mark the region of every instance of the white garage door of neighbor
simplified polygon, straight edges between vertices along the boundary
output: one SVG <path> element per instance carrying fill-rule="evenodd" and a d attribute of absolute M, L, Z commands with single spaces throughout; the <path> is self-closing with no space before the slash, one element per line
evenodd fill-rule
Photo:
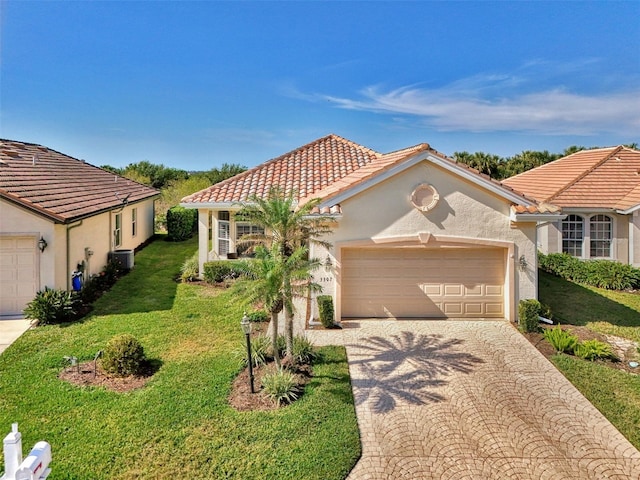
<path fill-rule="evenodd" d="M 442 248 L 438 249 L 399 248 L 361 248 L 357 249 L 343 249 L 342 254 L 342 316 L 367 318 L 410 317 L 424 318 L 431 317 L 458 317 L 463 318 L 504 317 L 505 249 Z"/>
<path fill-rule="evenodd" d="M 37 266 L 36 239 L 32 237 L 0 237 L 0 315 L 19 315 L 28 302 L 34 298 L 37 292 Z"/>

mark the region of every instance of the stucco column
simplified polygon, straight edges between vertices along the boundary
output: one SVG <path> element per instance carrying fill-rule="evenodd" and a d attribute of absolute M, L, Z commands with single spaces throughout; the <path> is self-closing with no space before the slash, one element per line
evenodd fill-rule
<path fill-rule="evenodd" d="M 198 223 L 199 257 L 199 278 L 202 279 L 204 271 L 204 263 L 208 261 L 209 241 L 209 229 L 210 225 L 209 216 L 209 210 L 205 209 L 198 209 Z"/>

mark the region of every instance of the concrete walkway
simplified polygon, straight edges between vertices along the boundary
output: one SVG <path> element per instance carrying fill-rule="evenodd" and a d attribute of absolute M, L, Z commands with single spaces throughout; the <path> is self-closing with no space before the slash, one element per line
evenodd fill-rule
<path fill-rule="evenodd" d="M 23 319 L 0 319 L 0 354 L 12 343 L 18 338 L 27 330 L 30 328 L 31 320 Z"/>
<path fill-rule="evenodd" d="M 398 321 L 365 320 L 360 322 L 346 322 L 342 331 L 307 331 L 308 337 L 317 344 L 346 344 L 363 452 L 360 459 L 348 479 L 426 479 L 477 480 L 502 479 L 535 480 L 636 479 L 640 478 L 640 453 L 525 339 L 509 323 L 489 321 Z"/>

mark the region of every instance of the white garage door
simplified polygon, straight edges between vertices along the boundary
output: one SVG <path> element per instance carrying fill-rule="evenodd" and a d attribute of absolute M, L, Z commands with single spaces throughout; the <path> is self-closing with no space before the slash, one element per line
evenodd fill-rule
<path fill-rule="evenodd" d="M 342 254 L 342 317 L 372 317 L 376 318 L 395 317 L 458 317 L 463 318 L 504 317 L 505 249 L 444 248 L 438 249 L 398 248 L 363 248 L 359 249 L 343 249 Z"/>
<path fill-rule="evenodd" d="M 37 266 L 36 239 L 32 237 L 0 237 L 0 315 L 19 315 L 28 302 L 34 298 L 37 292 Z"/>

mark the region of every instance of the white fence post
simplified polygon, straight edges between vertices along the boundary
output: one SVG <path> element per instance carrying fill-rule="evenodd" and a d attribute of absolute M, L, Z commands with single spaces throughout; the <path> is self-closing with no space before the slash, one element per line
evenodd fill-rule
<path fill-rule="evenodd" d="M 4 438 L 3 445 L 3 449 L 5 464 L 5 471 L 0 480 L 45 480 L 52 471 L 48 466 L 51 461 L 51 447 L 47 442 L 43 441 L 36 443 L 34 447 L 24 461 L 22 457 L 22 441 L 21 434 L 18 430 L 18 423 L 13 423 L 11 432 Z"/>
<path fill-rule="evenodd" d="M 3 445 L 3 449 L 5 465 L 5 472 L 3 476 L 0 480 L 15 480 L 15 474 L 22 462 L 22 443 L 21 434 L 18 430 L 18 423 L 12 423 L 12 431 L 4 438 Z"/>

